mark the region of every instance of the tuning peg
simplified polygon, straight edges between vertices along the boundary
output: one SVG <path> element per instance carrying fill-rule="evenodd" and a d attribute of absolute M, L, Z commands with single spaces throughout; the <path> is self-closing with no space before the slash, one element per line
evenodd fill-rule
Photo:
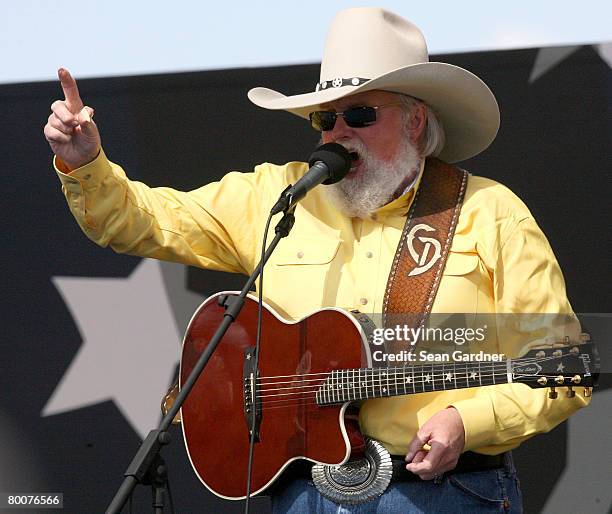
<path fill-rule="evenodd" d="M 544 351 L 539 351 L 536 353 L 536 357 L 539 358 L 544 358 L 546 354 L 545 353 Z"/>
<path fill-rule="evenodd" d="M 556 392 L 555 387 L 551 387 L 548 395 L 550 399 L 555 399 L 558 397 L 558 393 Z"/>
<path fill-rule="evenodd" d="M 546 385 L 547 381 L 548 381 L 547 377 L 541 376 L 537 381 L 538 384 L 542 385 Z"/>
<path fill-rule="evenodd" d="M 586 399 L 586 397 L 591 397 L 592 395 L 591 389 L 586 387 L 584 389 L 583 395 Z"/>
<path fill-rule="evenodd" d="M 571 398 L 575 397 L 576 393 L 575 392 L 572 388 L 572 386 L 568 386 L 566 396 L 568 397 L 566 398 Z"/>
<path fill-rule="evenodd" d="M 552 354 L 553 357 L 558 358 L 563 356 L 563 354 L 562 350 L 555 350 Z"/>
<path fill-rule="evenodd" d="M 576 376 L 572 377 L 571 382 L 574 384 L 579 384 L 581 382 L 581 378 L 580 375 L 574 375 Z"/>
<path fill-rule="evenodd" d="M 564 383 L 564 379 L 563 375 L 558 375 L 554 380 L 557 384 L 562 385 Z"/>

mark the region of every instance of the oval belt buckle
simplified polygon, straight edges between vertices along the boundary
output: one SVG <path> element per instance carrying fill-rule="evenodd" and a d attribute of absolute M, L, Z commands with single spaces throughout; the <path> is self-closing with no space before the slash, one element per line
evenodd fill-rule
<path fill-rule="evenodd" d="M 312 467 L 312 476 L 314 484 L 322 495 L 335 503 L 352 504 L 363 503 L 381 495 L 387 488 L 391 480 L 393 467 L 390 454 L 382 444 L 375 440 L 366 438 L 365 458 L 348 462 L 342 465 L 331 465 L 317 464 Z"/>

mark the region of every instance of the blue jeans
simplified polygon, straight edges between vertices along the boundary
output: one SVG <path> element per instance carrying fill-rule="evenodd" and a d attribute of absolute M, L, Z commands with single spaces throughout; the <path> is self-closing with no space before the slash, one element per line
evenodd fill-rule
<path fill-rule="evenodd" d="M 459 514 L 497 513 L 516 514 L 522 513 L 522 498 L 516 473 L 510 456 L 507 460 L 505 468 L 493 470 L 445 475 L 439 483 L 432 481 L 418 481 L 392 482 L 382 496 L 358 505 L 339 505 L 321 496 L 311 480 L 297 479 L 272 497 L 272 510 L 274 514 L 332 514 L 352 513 L 361 514 L 424 514 L 429 513 L 442 514 L 446 513 Z"/>

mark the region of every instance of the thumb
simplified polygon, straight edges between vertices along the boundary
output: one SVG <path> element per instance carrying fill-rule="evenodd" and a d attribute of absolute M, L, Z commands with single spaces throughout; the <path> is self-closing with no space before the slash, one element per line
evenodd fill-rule
<path fill-rule="evenodd" d="M 415 435 L 411 442 L 409 444 L 407 453 L 405 459 L 408 462 L 412 461 L 412 460 L 418 452 L 423 450 L 424 445 L 426 445 L 430 439 L 431 435 L 430 431 L 424 431 L 422 427 Z"/>
<path fill-rule="evenodd" d="M 82 134 L 92 136 L 96 133 L 95 123 L 93 121 L 94 110 L 90 107 L 84 106 L 78 114 L 77 119 L 79 124 L 81 128 Z"/>

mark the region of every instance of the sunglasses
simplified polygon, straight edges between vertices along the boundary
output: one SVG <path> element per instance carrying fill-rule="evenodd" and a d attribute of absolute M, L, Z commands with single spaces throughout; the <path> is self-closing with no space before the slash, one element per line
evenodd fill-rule
<path fill-rule="evenodd" d="M 342 116 L 346 125 L 352 128 L 362 128 L 371 125 L 377 121 L 377 110 L 383 107 L 400 104 L 400 102 L 393 103 L 385 104 L 378 106 L 360 106 L 350 108 L 342 112 L 326 111 L 315 111 L 309 114 L 311 125 L 316 131 L 328 131 L 333 129 L 335 125 L 338 116 Z"/>

